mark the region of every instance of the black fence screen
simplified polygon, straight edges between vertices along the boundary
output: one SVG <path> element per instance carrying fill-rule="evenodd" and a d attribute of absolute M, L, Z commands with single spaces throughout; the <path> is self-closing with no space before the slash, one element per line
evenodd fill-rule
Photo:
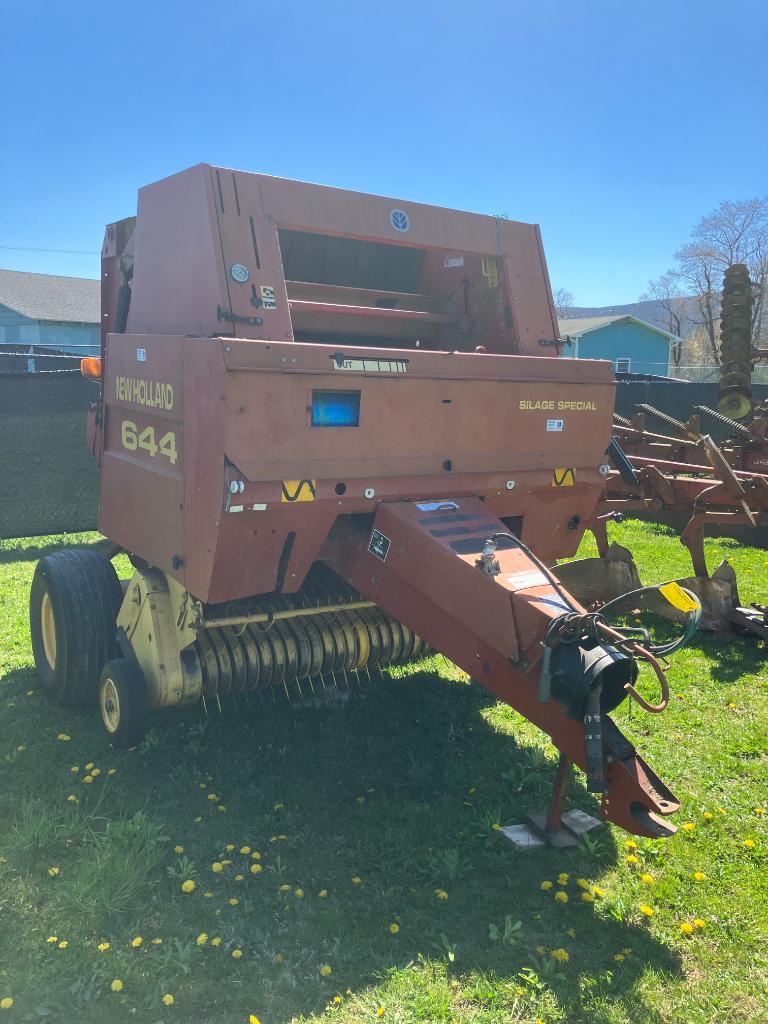
<path fill-rule="evenodd" d="M 98 514 L 98 468 L 86 444 L 86 420 L 88 405 L 98 397 L 98 385 L 82 377 L 77 369 L 62 372 L 34 373 L 0 373 L 0 538 L 21 537 L 96 529 Z"/>
<path fill-rule="evenodd" d="M 98 397 L 98 385 L 83 378 L 76 369 L 60 372 L 0 373 L 0 538 L 43 535 L 96 529 L 98 514 L 98 469 L 86 445 L 86 416 L 89 403 Z M 717 384 L 634 380 L 624 379 L 617 384 L 616 411 L 630 418 L 639 402 L 650 404 L 679 419 L 686 419 L 696 403 L 716 408 Z M 728 433 L 709 419 L 702 426 L 718 440 Z M 756 400 L 768 400 L 768 385 L 756 385 L 752 391 Z M 649 421 L 650 428 L 665 432 L 664 426 L 653 427 Z"/>

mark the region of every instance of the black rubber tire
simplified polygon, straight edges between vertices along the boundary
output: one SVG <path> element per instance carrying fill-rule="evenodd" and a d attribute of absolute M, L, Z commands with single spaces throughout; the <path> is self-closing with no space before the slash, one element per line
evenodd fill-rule
<path fill-rule="evenodd" d="M 145 734 L 148 709 L 148 701 L 145 681 L 141 669 L 135 661 L 124 658 L 116 658 L 109 661 L 104 665 L 99 683 L 99 707 L 102 723 L 112 745 L 117 748 L 124 749 L 134 747 L 141 743 Z M 115 716 L 110 723 L 104 708 L 106 708 Z M 116 704 L 110 695 L 108 687 L 113 687 Z"/>
<path fill-rule="evenodd" d="M 111 562 L 102 555 L 87 549 L 69 549 L 46 556 L 39 561 L 34 574 L 30 595 L 30 631 L 35 664 L 42 687 L 52 701 L 58 704 L 83 707 L 95 704 L 101 670 L 107 660 L 116 653 L 116 617 L 122 602 L 121 586 Z M 43 604 L 46 598 L 52 615 L 55 640 L 55 653 L 52 665 L 46 655 L 42 626 Z"/>

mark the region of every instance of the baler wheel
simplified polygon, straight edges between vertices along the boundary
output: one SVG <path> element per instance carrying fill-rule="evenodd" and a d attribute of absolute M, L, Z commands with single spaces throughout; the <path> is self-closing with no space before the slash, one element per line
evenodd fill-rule
<path fill-rule="evenodd" d="M 148 709 L 146 686 L 141 669 L 135 661 L 125 658 L 109 660 L 103 668 L 99 685 L 99 708 L 103 724 L 113 747 L 124 749 L 136 746 L 144 739 Z"/>
<path fill-rule="evenodd" d="M 122 601 L 122 590 L 111 561 L 95 551 L 84 549 L 68 549 L 46 556 L 38 562 L 33 579 L 30 596 L 30 629 L 33 653 L 38 676 L 47 695 L 55 703 L 76 706 L 86 706 L 95 703 L 101 669 L 115 651 L 116 617 Z"/>

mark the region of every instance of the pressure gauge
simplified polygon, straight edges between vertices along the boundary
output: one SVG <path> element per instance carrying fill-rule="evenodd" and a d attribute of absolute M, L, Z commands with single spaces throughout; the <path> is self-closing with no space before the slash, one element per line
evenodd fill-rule
<path fill-rule="evenodd" d="M 246 283 L 250 276 L 247 267 L 239 263 L 234 263 L 230 268 L 230 275 L 237 283 Z"/>

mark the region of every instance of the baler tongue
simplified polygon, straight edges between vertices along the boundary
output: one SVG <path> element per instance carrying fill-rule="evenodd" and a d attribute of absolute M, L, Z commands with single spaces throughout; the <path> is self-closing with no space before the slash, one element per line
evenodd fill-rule
<path fill-rule="evenodd" d="M 658 665 L 645 651 L 602 624 L 572 598 L 543 563 L 476 497 L 424 502 L 404 501 L 380 503 L 371 528 L 350 517 L 339 518 L 332 533 L 332 557 L 325 560 L 359 591 L 395 617 L 548 734 L 565 757 L 587 771 L 589 790 L 602 793 L 601 814 L 634 834 L 657 837 L 676 831 L 659 819 L 678 810 L 678 801 L 645 763 L 607 715 L 633 690 L 638 668 L 627 648 Z M 604 643 L 606 635 L 618 641 L 618 646 Z"/>

